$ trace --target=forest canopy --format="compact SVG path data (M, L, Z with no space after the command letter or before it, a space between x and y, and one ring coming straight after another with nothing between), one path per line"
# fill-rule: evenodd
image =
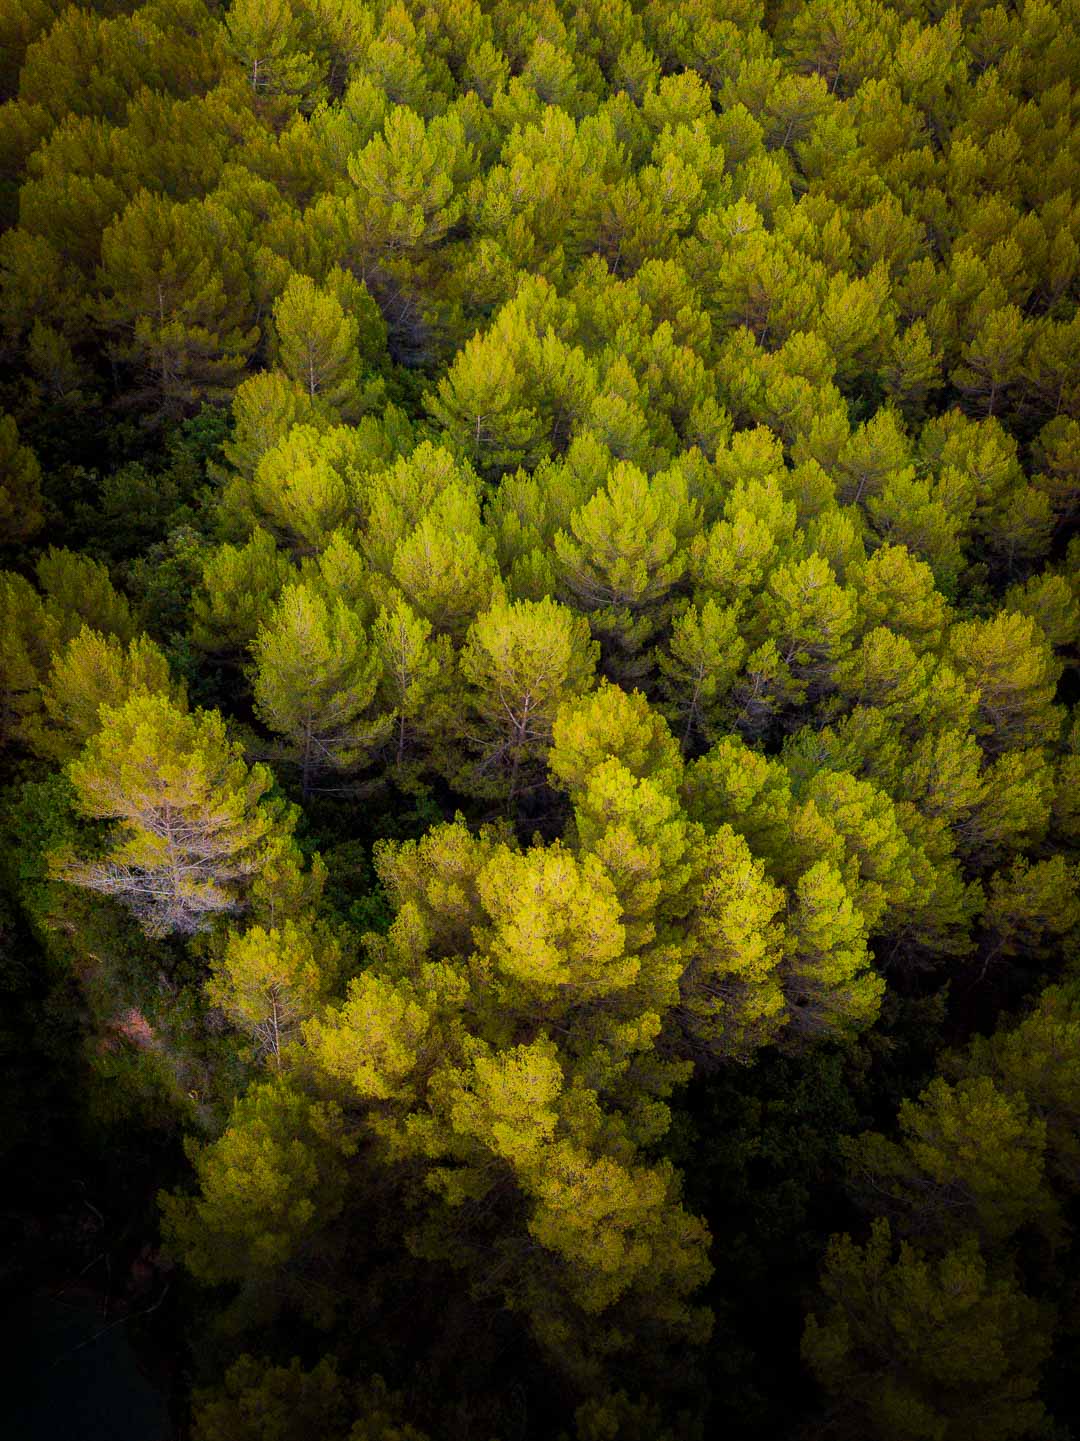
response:
M14 1298L89 1273L164 1379L178 1433L195 1441L778 1441L1068 1441L1077 1416L1080 1170L1080 3L914 0L0 0L0 1037L9 1075L0 1145L16 1182L5 1290Z

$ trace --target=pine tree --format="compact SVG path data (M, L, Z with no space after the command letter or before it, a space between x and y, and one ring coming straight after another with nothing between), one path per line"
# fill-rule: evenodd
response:
M1016 1441L1036 1430L1046 1415L1037 1394L1040 1367L1050 1352L1046 1313L1010 1280L990 1273L973 1237L933 1262L903 1242L895 1255L888 1222L878 1220L864 1248L847 1236L833 1238L822 1275L826 1309L810 1316L803 1339L803 1357L830 1396L838 1436L894 1441L918 1435L952 1441L975 1432L991 1441Z
M710 740L722 722L727 700L746 655L746 643L739 631L739 610L734 607L723 607L711 598L699 607L691 605L675 620L667 650L658 652L658 663L662 674L661 687L667 698L665 712L680 732L683 750L688 750L695 737Z
M1067 523L1080 509L1080 471L1076 458L1080 441L1080 421L1059 415L1042 428L1034 446L1035 459L1040 468L1032 481L1049 497L1057 525Z
M1021 1096L1037 1119L1046 1125L1046 1163L1049 1176L1068 1190L1075 1190L1076 1165L1080 1154L1077 1123L1080 1118L1080 1079L1076 1041L1080 1032L1080 999L1074 982L1044 989L1032 1010L1017 1024L1003 1023L992 1037L975 1037L965 1055L949 1057L949 1070L963 1075L990 1076L997 1087L1009 1096Z
M18 90L19 72L28 47L48 32L61 8L57 0L29 0L18 8L6 7L0 18L0 34L3 40L4 65L0 75L0 98L5 101L14 97Z
M51 548L37 560L35 572L45 597L45 610L55 619L62 637L67 639L77 634L84 624L125 642L134 638L135 628L128 600L115 589L104 566L90 557L65 549Z
M253 642L265 617L295 572L287 557L279 552L271 535L258 527L244 546L224 544L210 552L203 563L202 587L193 600L192 640L201 650L236 660Z
M758 751L749 749L739 738L730 736L719 740L707 753L690 764L686 769L682 792L685 805L690 816L711 830L728 824L747 840L753 853L773 860L783 854L789 845L794 804L790 774L779 759L768 759Z
M838 701L845 706L871 707L891 718L909 720L925 714L926 693L934 667L931 661L918 659L912 645L906 638L882 626L864 635L860 644L837 667L834 676Z
M55 656L41 692L43 710L40 722L27 739L36 753L64 762L74 759L102 725L101 707L120 707L131 697L142 694L170 696L183 710L183 689L173 684L167 659L156 645L145 636L130 641L126 647L114 636L105 636L85 625Z
M812 865L798 878L790 904L788 920L788 958L783 972L788 1005L788 1032L799 1040L860 1030L877 1018L886 983L872 971L867 950L865 918L854 904L838 868L824 860Z
M308 425L297 425L260 458L250 490L252 517L300 556L319 552L332 534L353 517L354 509L350 485L347 479L350 433L340 426L326 433Z
M378 657L359 617L341 600L328 600L305 582L288 585L252 646L254 703L257 716L270 730L286 739L288 754L300 767L302 793L308 797L315 782L326 772L355 770L363 764L391 731L392 717L375 712L380 669Z
M949 656L959 675L978 692L979 732L985 747L992 753L1053 741L1060 731L1060 713L1053 703L1060 668L1043 633L1032 618L1003 610L989 620L958 623L948 635Z
M286 437L294 425L319 425L321 420L304 389L277 369L253 374L236 387L232 399L233 429L223 446L225 457L233 468L250 482L264 455Z
M606 761L614 759L633 776L650 779L667 791L677 793L684 770L678 746L665 722L640 691L628 692L604 680L597 688L576 699L567 700L558 710L552 726L553 745L548 762L553 781L573 796L585 787L592 772Z
M837 498L845 505L865 503L882 492L888 482L904 474L910 464L912 447L896 414L888 407L875 412L872 418L857 428L840 449L837 459L842 478Z
M27 363L48 404L71 411L77 411L85 407L92 384L92 377L87 366L75 354L69 339L52 326L36 320L30 333L26 354Z
M421 841L378 849L377 868L397 913L388 936L372 946L372 963L351 985L348 1000L305 1026L310 1055L336 1096L362 1100L405 1121L380 1132L390 1154L417 1167L419 1209L408 1242L418 1253L481 1269L493 1238L513 1234L524 1242L508 1276L542 1345L580 1375L593 1377L604 1345L621 1346L618 1317L624 1309L684 1334L698 1325L687 1295L704 1278L703 1229L679 1204L676 1179L668 1167L648 1165L636 1157L630 1137L658 1137L667 1125L667 1109L638 1094L610 1111L596 1085L622 1092L625 1058L650 1047L662 984L669 1004L677 997L676 962L666 949L666 982L651 973L661 961L640 960L627 948L629 929L620 922L620 885L591 839L578 857L560 844L521 851L490 833L473 838L461 822L430 831ZM456 1225L461 1205L483 1200L491 1210L479 1233ZM465 978L472 972L486 979L477 989ZM648 851L655 870L660 848ZM513 1188L503 1194L498 1175Z
M700 594L728 605L738 604L760 589L764 579L774 567L790 544L795 528L795 506L785 498L777 480L767 473L764 478L738 478L724 502L723 516L709 530L693 536L691 556L691 573ZM747 460L749 447L744 444L733 448L732 459ZM766 464L774 457L769 453Z
M0 414L0 533L7 543L25 540L40 528L44 520L41 490L41 470L34 452L27 446L20 443L18 429L13 417Z
M743 838L725 826L710 836L700 864L704 879L701 894L688 928L688 962L681 979L680 1024L686 1034L691 1056L709 1063L722 1059L745 1060L780 1032L786 1018L779 968L782 951L782 929L776 922L783 905L783 893L766 878L763 863L753 858Z
M1080 718L1073 712L1063 753L1057 763L1053 801L1053 820L1056 833L1073 844L1080 836Z
M378 583L366 564L355 542L356 536L351 527L346 526L334 531L318 556L304 559L300 567L301 578L330 599L340 599L357 612L367 624L372 617L374 598Z
M986 938L983 963L985 968L999 958L1048 956L1080 923L1080 871L1062 854L1032 863L1023 858L1016 858L1009 869L998 872L991 877L982 922Z
M908 423L920 420L925 414L930 394L942 386L941 358L924 320L918 318L895 336L881 370L883 384L887 394L898 405Z
M292 831L294 815L267 798L273 781L265 766L247 767L239 746L227 739L224 723L217 712L180 710L168 696L142 692L115 708L105 706L100 713L101 728L69 770L78 810L90 818L113 822L101 856L55 855L52 863L54 874L65 881L113 897L129 907L149 935L194 934L209 927L216 916L244 910L252 878L258 873L269 844Z
M791 15L785 39L790 54L800 70L812 70L827 81L831 93L846 96L857 90L860 82L875 73L881 55L887 52L887 38L880 28L890 17L868 11L858 4L845 5L836 10L824 0L812 1Z
M596 636L606 645L605 662L615 678L638 678L647 665L640 653L655 634L663 616L663 602L685 571L686 559L681 543L691 534L697 522L697 509L688 493L685 479L678 470L650 480L642 471L625 463L616 464L604 488L571 516L569 532L559 531L554 542L564 594L578 607L588 612Z
M782 564L770 577L762 606L763 617L776 643L781 663L791 672L801 689L819 692L830 680L835 663L847 653L855 616L854 598L851 591L837 584L831 566L821 557L813 553L804 560Z
M503 597L503 587L494 557L491 539L481 522L478 497L472 489L453 483L440 493L411 531L394 548L390 576L411 606L429 621L437 632L460 641L475 618Z
M427 402L429 410L454 445L486 474L497 475L518 465L533 466L549 452L548 429L529 392L527 371L507 345L478 334L467 341Z
M545 457L565 451L588 416L597 386L596 368L581 348L570 341L576 307L560 298L549 283L539 277L522 278L513 297L501 308L490 328L468 340L427 400L428 409L457 447L485 473L494 477L518 464L531 468Z
M426 998L407 980L396 981L368 970L349 982L345 1002L308 1021L303 1027L306 1046L316 1068L333 1086L337 1093L367 1102L410 1102L418 1095L420 1068L433 1060L439 1039L431 1034L435 1018L424 1002Z
M242 267L243 244L236 221L211 209L208 201L180 204L142 191L106 230L101 243L101 320L113 337L113 356L130 369L133 382L126 396L155 421L176 419L191 412L203 400L227 397L238 381L256 340L248 283Z
M41 706L40 689L48 670L52 654L62 641L60 622L56 615L47 610L37 592L22 576L0 571L0 743L5 745L24 740L37 730Z
M915 1102L904 1100L899 1110L900 1142L894 1142L875 1132L842 1142L856 1192L869 1198L876 1209L888 1209L906 1234L935 1249L963 1241L974 1231L988 1248L1002 1245L1022 1226L1033 1223L1054 1224L1053 1205L1044 1181L1045 1125L1029 1114L1023 1097L1001 1093L989 1077L972 1077L951 1085L937 1077Z
M377 341L381 320L364 287L339 269L325 286L318 286L309 276L294 275L274 305L273 313L280 364L291 381L303 389L312 403L319 402L343 420L355 421L366 408L369 395L365 385L365 352L371 352L371 342L361 346L361 324L376 328ZM346 296L350 303L346 310L340 296Z
M1041 841L1049 828L1054 797L1054 775L1043 746L1005 751L986 764L981 774L981 786L968 815L955 825L958 852L977 869L985 870L1006 858L1011 852L1030 849Z
M20 97L42 105L59 121L70 113L104 118L115 124L122 123L130 98L144 86L166 89L161 57L168 49L166 34L148 15L140 25L128 14L107 18L91 12L61 13L54 25L28 48L20 81Z
M668 938L668 926L683 919L693 905L705 837L686 817L676 797L658 780L635 776L615 758L607 759L591 772L573 797L575 830L580 851L595 856L604 866L616 887L630 945L648 956L647 970L643 956L643 980L652 992L651 1003L659 1012L667 1009L674 1001L674 985L682 969L680 948Z
M416 745L424 741L430 742L449 727L449 715L445 713L454 672L453 650L448 637L434 635L430 622L415 613L402 598L393 607L381 609L372 626L372 642L378 655L381 668L380 690L386 709L395 716L391 740L397 769L401 774Z
M287 1367L244 1354L230 1366L219 1389L200 1388L193 1393L193 1435L197 1441L214 1441L215 1437L228 1435L238 1441L267 1441L271 1431L282 1441L300 1441L307 1436L317 1435L325 1441L336 1441L347 1434L349 1410L345 1384L338 1373L333 1358L325 1357L309 1371L302 1370L300 1359L294 1356ZM416 1441L415 1437L405 1437L402 1441Z
M1007 610L1030 616L1037 624L1055 649L1071 649L1080 639L1080 602L1064 575L1046 571L1039 575L1030 577L1025 583L1011 586L1004 598Z
M342 1159L353 1149L336 1106L311 1100L279 1078L254 1086L233 1105L229 1123L219 1139L194 1153L194 1163L202 1194L198 1198L164 1195L161 1200L164 1230L170 1246L196 1278L211 1285L225 1281L257 1282L278 1275L304 1242L341 1212L344 1181Z
M319 66L305 45L301 19L288 0L232 0L225 19L229 46L257 101L270 106L273 114L282 101L306 102L313 94L319 82Z
M287 920L280 929L252 926L242 932L232 931L223 950L213 959L206 993L211 1002L222 1009L235 1026L251 1035L259 1054L268 1057L275 1068L281 1069L283 1048L297 1035L301 1023L312 1015L334 986L341 964L341 946L334 936Z
M590 687L599 647L589 637L588 621L548 598L537 602L499 603L478 617L470 628L460 658L460 671L465 684L464 740L473 757L462 777L470 789L505 791L511 803L541 778L559 705Z
M376 135L360 153L349 160L349 175L356 189L351 199L351 226L362 255L391 258L421 251L437 244L462 213L465 204L457 189L472 163L472 151L457 115L436 118L426 125L422 118L402 104L389 113L381 135Z
M789 875L796 866L800 871L819 860L833 860L852 889L852 898L871 930L881 924L893 929L917 905L919 857L901 826L897 807L883 789L843 771L814 770L804 784L796 788L796 798L802 801L793 814L790 847L774 858L780 874Z
M237 1441L302 1441L315 1434L323 1441L429 1441L428 1436L404 1420L405 1402L400 1393L390 1392L379 1376L361 1384L352 1376L339 1374L335 1357L326 1356L307 1371L295 1355L287 1366L245 1353L227 1370L221 1385L195 1389L192 1401L193 1441L211 1441L225 1434Z
M961 363L951 374L951 379L975 413L990 416L1000 413L1008 404L1009 389L1021 380L1023 362L1029 339L1023 315L1015 305L990 310L979 322L972 337L961 349Z
M479 542L482 538L480 481L476 474L444 447L425 440L405 455L401 455L365 478L361 488L364 516L363 550L373 567L388 575L392 570L395 551L437 503L450 508L442 513Z
M501 980L502 1003L532 1024L562 1021L573 1005L611 999L635 981L640 964L626 949L614 887L596 862L580 862L558 843L520 853L502 848L491 857L477 878L477 893L488 920L483 933L487 951Z
M850 579L857 593L861 628L865 629L886 626L909 639L920 654L927 650L938 650L949 614L944 596L936 588L933 573L929 565L914 556L904 545L887 545L876 548L864 565L856 567Z
M874 530L885 543L903 546L930 565L939 587L948 593L954 588L963 566L962 541L963 520L958 508L926 478L909 469L887 480L879 495L871 497L867 504L868 518Z

